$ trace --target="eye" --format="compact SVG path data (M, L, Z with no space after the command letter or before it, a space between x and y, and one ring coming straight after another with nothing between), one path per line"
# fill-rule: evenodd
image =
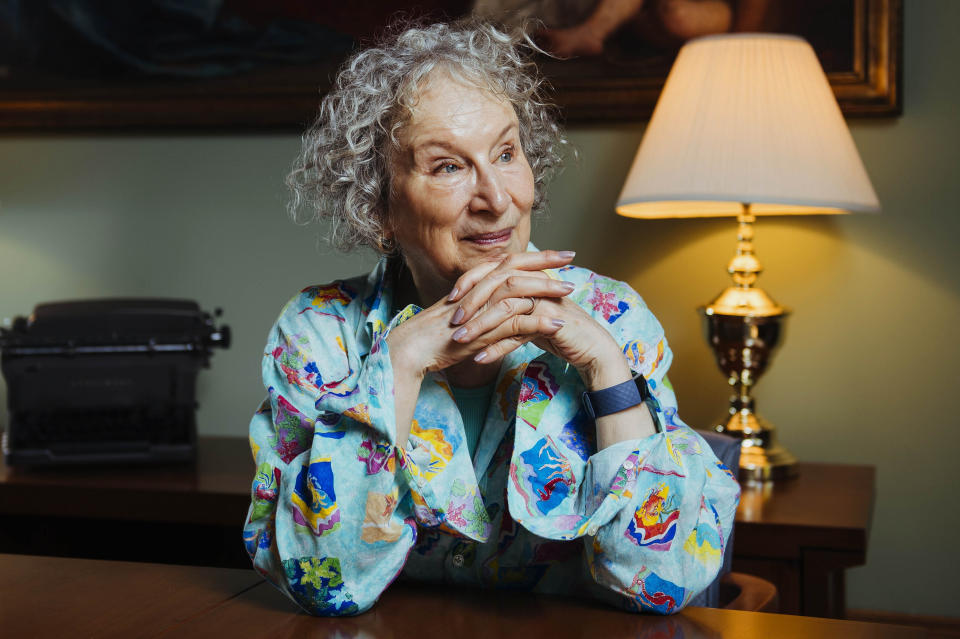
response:
M456 164L447 162L441 165L436 168L434 172L439 173L452 174L458 172L459 168Z
M513 160L513 150L509 149L502 152L499 157L500 161L507 163Z

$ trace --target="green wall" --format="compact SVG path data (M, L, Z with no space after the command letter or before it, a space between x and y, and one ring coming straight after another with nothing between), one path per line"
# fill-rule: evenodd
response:
M960 140L960 86L955 77L960 45L953 26L960 23L960 4L954 0L907 0L905 22L904 116L897 119L849 123L884 209L881 214L838 218L762 219L757 228L758 252L767 270L760 282L777 301L793 309L783 347L757 390L759 410L780 427L783 442L802 460L876 465L879 480L867 566L847 572L849 606L921 614L960 616L955 601L956 531L960 529L957 494L960 413L960 347L953 331L960 325L960 262L957 258ZM264 395L258 379L259 357L268 327L284 302L301 287L367 270L370 256L341 256L319 243L319 227L296 227L284 217L282 178L300 142L293 136L8 136L0 140L0 318L27 313L37 302L78 297L134 295L197 298L206 309L221 306L236 338L231 350L217 352L199 382L201 433L243 436L250 414ZM692 425L704 427L723 412L728 391L703 340L695 309L726 287L725 265L734 248L735 225L732 220L640 221L616 218L611 209L643 131L641 125L576 128L569 133L582 155L553 185L553 213L535 227L534 240L542 247L578 250L578 263L631 282L661 319L676 355L671 377L678 392L682 416Z

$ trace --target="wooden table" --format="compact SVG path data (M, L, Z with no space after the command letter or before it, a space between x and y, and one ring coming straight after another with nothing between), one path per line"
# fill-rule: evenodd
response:
M223 605L230 599L264 584L259 575L250 571L231 569L19 555L0 555L0 634L5 637L123 637L154 636Z
M245 438L201 437L197 462L193 466L42 469L26 471L0 466L0 551L246 568L250 565L240 542L240 532L246 513L254 468ZM745 487L735 527L734 569L773 581L780 591L781 612L842 618L844 614L844 568L864 564L873 500L874 472L871 467L800 463L800 477L765 488ZM177 543L176 539L188 536L190 543Z
M588 601L528 594L442 588L394 584L370 612L355 617L332 619L310 617L250 570L15 555L0 555L0 627L8 637L216 637L272 638L317 636L395 638L439 636L463 639L506 637L603 637L607 639L646 637L681 637L691 639L792 637L796 638L899 639L921 636L915 628L856 622L700 608L690 608L668 618L619 612Z

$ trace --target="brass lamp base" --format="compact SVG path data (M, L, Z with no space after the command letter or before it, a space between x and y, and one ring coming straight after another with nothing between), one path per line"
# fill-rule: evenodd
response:
M764 317L719 314L713 306L702 308L706 338L714 353L718 366L734 389L727 418L714 426L714 430L741 439L741 450L739 476L741 481L763 482L789 478L796 475L796 458L777 442L776 427L756 413L753 387L767 367L780 340L787 311L781 308L778 313Z
M786 479L796 476L796 458L776 441L776 429L770 422L746 409L737 410L725 423L717 424L714 428L716 432L742 438L739 474L739 480L746 482L766 482ZM734 397L732 403L738 400Z
M776 429L771 423L757 415L752 394L753 388L770 363L782 337L785 320L790 313L771 299L755 282L762 269L753 251L753 225L755 218L745 203L738 219L739 226L737 252L727 267L734 284L701 310L705 335L714 353L718 366L735 392L730 400L729 417L713 428L718 432L741 438L741 451L739 476L742 481L765 482L796 476L796 458L776 442Z

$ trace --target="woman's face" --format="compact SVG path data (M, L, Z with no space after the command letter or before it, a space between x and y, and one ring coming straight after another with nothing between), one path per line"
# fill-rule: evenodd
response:
M499 259L505 254L525 251L530 236L530 213L534 198L533 174L521 147L517 117L511 104L482 89L459 83L444 74L436 74L421 92L412 115L399 134L400 149L392 159L392 186L388 209L389 226L411 272L423 304L431 304L448 293L458 277L481 262Z

